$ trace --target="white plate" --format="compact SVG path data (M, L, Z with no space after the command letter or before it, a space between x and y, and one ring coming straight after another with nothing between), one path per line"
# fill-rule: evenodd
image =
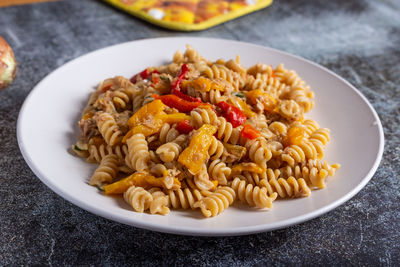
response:
M352 197L364 187L376 170L382 157L384 137L380 121L375 111L365 98L350 84L330 71L310 61L273 49L246 43L226 40L199 38L162 38L135 41L104 48L73 60L51 73L34 88L27 98L20 112L18 122L18 142L24 158L35 174L50 188L65 199L86 210L112 220L134 226L159 231L179 234L216 236L221 235L239 235L271 230L285 227L308 220L331 210ZM129 77L148 66L163 64L171 60L173 53L178 49L184 50L186 44L190 44L208 59L232 58L239 54L244 65L249 66L260 61L275 66L283 61L287 68L296 70L311 86L316 96L316 107L306 116L317 120L321 126L331 128L332 140L327 149L326 158L330 163L339 162L342 166L333 178L328 179L327 189L314 191L309 198L275 201L272 211L262 211L248 208L232 207L215 218L203 219L200 212L182 211L173 211L167 216L150 215L133 212L120 198L107 197L99 193L95 187L89 186L87 182L95 166L71 155L67 150L78 136L77 121L93 87L101 80L118 75Z

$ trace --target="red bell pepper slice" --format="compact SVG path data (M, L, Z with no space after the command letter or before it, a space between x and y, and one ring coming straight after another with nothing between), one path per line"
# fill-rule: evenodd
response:
M260 136L260 132L249 124L245 124L243 130L242 128L241 135L245 138L247 138L252 140Z
M188 134L193 130L195 129L190 125L190 121L188 120L181 120L183 121L179 122L176 128L179 132L179 133L184 134Z
M160 81L160 80L159 76L152 75L152 81L154 85L158 84Z
M171 89L178 89L180 84L185 77L189 69L187 64L183 64L181 67L180 71L177 78L173 84L172 83Z
M276 77L275 72L276 71L272 70L271 76L274 80ZM272 64L271 67L272 69Z
M183 99L175 95L170 94L168 95L163 95L159 97L164 104L170 107L176 108L177 109L181 112L189 112L194 109L201 105L205 105L203 103L195 102L191 102Z
M109 90L112 86L112 84L108 84L110 85L104 86L101 90L101 92L104 93Z
M192 102L197 102L202 103L202 101L200 99L187 95L175 88L173 89L172 89L171 93L187 101Z
M146 69L141 72L133 76L130 80L132 83L136 83L139 76L143 79L147 79L151 74L155 73L160 74L160 72L156 70L151 71L153 72L148 72L148 69Z
M245 123L247 118L246 117L244 113L239 109L234 106L227 103L223 101L220 102L216 104L216 105L221 108L223 117L232 124L233 127L235 128Z

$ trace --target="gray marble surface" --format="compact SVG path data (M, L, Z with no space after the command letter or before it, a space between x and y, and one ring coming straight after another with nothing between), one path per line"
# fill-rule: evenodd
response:
M400 2L396 0L312 1L300 0L277 0L269 8L202 32L182 33L165 30L148 24L114 9L99 1L65 1L0 8L0 35L4 36L13 47L20 65L18 78L12 86L0 93L0 265L187 265L221 265L236 266L259 265L346 265L400 266L399 214L400 140ZM377 172L365 188L348 202L323 216L301 224L277 231L246 236L217 238L205 237L186 237L148 231L124 225L98 217L71 204L54 193L37 179L25 162L19 151L16 138L16 125L18 112L26 96L45 75L70 60L93 50L121 42L144 38L166 36L203 36L240 40L273 47L299 55L322 64L348 80L365 95L377 111L382 121L386 137L384 157Z

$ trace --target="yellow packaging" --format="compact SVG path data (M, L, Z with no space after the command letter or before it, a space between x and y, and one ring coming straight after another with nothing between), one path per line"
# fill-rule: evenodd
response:
M185 31L194 31L203 30L252 12L262 9L270 5L273 0L197 0L103 0L135 16L162 27L174 30Z

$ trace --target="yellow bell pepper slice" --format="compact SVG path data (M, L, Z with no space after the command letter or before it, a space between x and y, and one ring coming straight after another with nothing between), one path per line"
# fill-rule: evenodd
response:
M248 171L254 173L261 174L264 170L256 164L251 162L249 163L242 163L234 165L231 170L231 175L240 173L244 171Z
M93 112L89 112L87 113L82 116L82 120L86 120L91 118L95 115L94 114Z
M277 101L273 96L266 92L264 92L260 89L255 89L257 90L252 90L245 93L247 98L251 104L256 105L258 101L262 103L264 107L265 110L269 112L273 112L276 106L277 102Z
M161 120L165 123L167 123L172 124L181 122L183 120L190 120L191 117L190 116L185 114L186 113L175 113L171 114L161 114L156 116L156 119L160 119Z
M145 186L157 187L164 188L164 180L161 176L161 178L157 178L153 176L149 175L146 178L145 176L145 181L147 184ZM181 184L179 180L176 178L174 178L174 184L179 186L180 189Z
M102 144L105 144L105 140L101 137L97 136L93 136L95 137L90 138L89 143L89 145L93 145L98 146Z
M145 137L158 133L161 129L164 123L170 123L168 124L178 123L183 120L189 120L190 116L183 113L175 113L171 114L159 114L153 117L154 116L148 116L146 120L147 121L142 122L142 123L135 126L130 130L128 132L121 141L125 144L127 139L128 139L135 134L140 133L142 133Z
M163 178L157 178L151 175L146 173L137 172L121 180L108 185L104 186L104 190L106 195L117 194L121 194L125 192L128 188L132 186L149 187L157 187L164 188L163 182ZM180 187L181 185L180 181L174 177L174 183Z
M222 83L215 80L213 80L203 77L199 77L196 79L191 81L187 81L187 80L182 81L182 86L185 90L188 87L193 87L196 91L200 91L207 92L213 89L214 90L225 91L225 84Z
M254 90L253 90L245 92L246 98L250 100L254 105L256 102L257 97L258 97L264 94L264 92L260 89L256 89Z
M257 114L251 110L251 109L247 103L238 97L236 97L232 100L229 99L228 101L236 107L240 109L249 119Z
M104 190L106 195L115 194L121 194L125 192L128 188L134 185L143 187L148 184L145 181L146 176L149 176L149 174L137 172L125 178L111 184L104 186Z
M134 126L131 130L129 130L127 134L123 137L122 142L125 143L132 136L138 133L142 133L145 137L152 135L159 132L161 129L164 122L160 119L158 119L152 116L149 116L146 121L145 123Z
M190 142L188 147L179 155L178 162L179 162L188 168L189 171L193 174L198 174L200 171L202 166L206 159L208 155L208 150L212 142L212 138L217 129L214 125L204 124L198 129L196 134L192 138Z
M131 128L144 122L150 118L148 117L153 117L157 115L165 113L164 112L165 106L162 102L162 101L158 99L151 102L142 107L134 114L132 116L128 121L127 125Z
M224 146L226 150L229 154L231 154L239 159L240 159L246 154L247 150L245 147L239 145L235 145L227 143L223 143Z
M304 129L299 127L293 126L292 128L291 126L287 132L287 135L284 137L282 142L285 147L292 145L300 145L305 137L305 131Z

